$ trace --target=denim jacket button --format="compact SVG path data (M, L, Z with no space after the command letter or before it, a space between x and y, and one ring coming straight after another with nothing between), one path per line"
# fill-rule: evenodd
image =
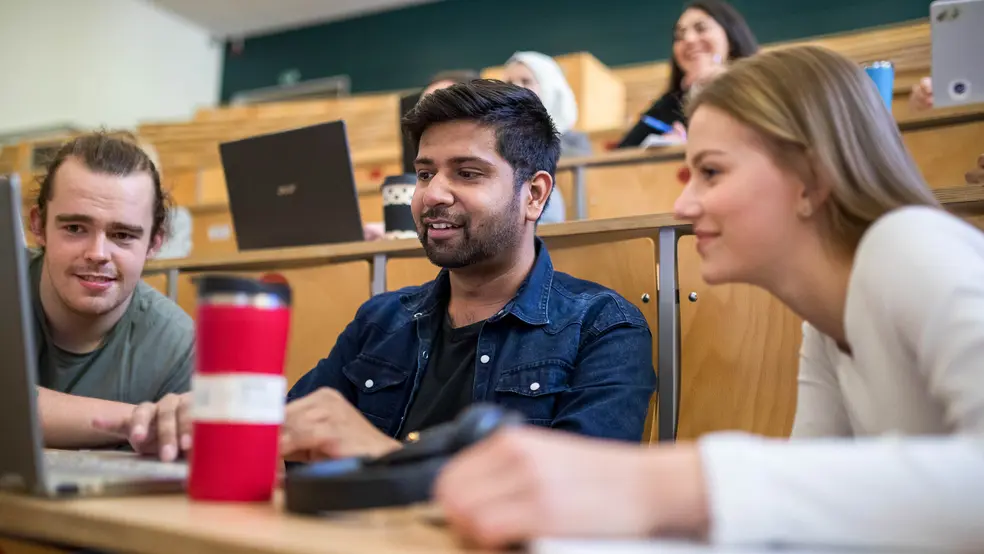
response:
M422 313L418 312L412 315L413 319L419 319L422 315Z
M482 355L480 358L481 363L483 363L484 364L489 362L490 361L490 357L487 355Z
M374 381L371 379L369 379L365 381L365 384L366 388L372 388L374 385Z
M536 391L540 388L540 384L537 382L535 382L530 385L530 390L532 391Z

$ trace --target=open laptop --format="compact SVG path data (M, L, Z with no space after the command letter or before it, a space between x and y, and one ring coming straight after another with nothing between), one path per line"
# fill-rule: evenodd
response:
M48 497L70 497L91 495L183 491L187 473L187 465L183 463L165 463L123 452L90 452L45 450L37 410L36 393L37 351L28 272L28 257L22 234L21 204L22 200L18 177L0 175L0 352L4 356L0 374L0 432L0 490L10 490Z
M344 121L336 121L280 132L256 136L219 144L238 250L293 247L364 240L356 186Z
M936 0L930 4L932 82L933 86L933 105L938 108L984 102L984 31L984 0Z

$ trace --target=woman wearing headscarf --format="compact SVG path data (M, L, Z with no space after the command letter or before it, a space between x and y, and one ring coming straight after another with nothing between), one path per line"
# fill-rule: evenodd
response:
M586 156L592 153L591 144L586 134L573 130L578 116L577 102L562 70L555 60L549 56L536 52L527 51L514 53L505 66L504 81L530 89L536 93L550 115L561 138L561 156ZM540 220L541 223L561 222L565 219L564 201L559 190L555 187Z

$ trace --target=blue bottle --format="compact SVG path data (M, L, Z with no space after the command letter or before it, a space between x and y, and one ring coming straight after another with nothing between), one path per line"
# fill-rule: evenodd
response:
M892 110L892 103L895 72L893 63L889 61L876 61L864 66L866 72L874 82L890 113Z

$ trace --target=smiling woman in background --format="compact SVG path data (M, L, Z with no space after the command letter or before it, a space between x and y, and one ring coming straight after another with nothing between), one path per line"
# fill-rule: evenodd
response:
M561 157L570 156L586 156L592 154L592 147L587 135L573 129L578 117L578 108L575 96L561 68L553 58L538 52L517 52L506 62L503 81L529 89L537 94L553 121L561 139ZM554 187L548 203L540 219L541 224L565 221L565 208L563 198L558 188Z
M435 494L452 528L488 547L539 537L588 536L683 536L719 544L984 551L984 350L984 233L940 207L905 147L896 123L864 71L850 60L823 48L804 46L769 52L741 61L702 89L687 109L691 124L686 157L692 176L676 204L676 217L693 223L704 281L710 284L747 283L767 290L804 320L796 411L791 441L734 433L709 433L694 442L648 448L620 445L532 429L504 430L453 459L438 478Z
M636 125L627 133L617 147L638 147L648 135L654 134L683 139L686 135L686 118L683 112L684 97L693 86L705 82L723 71L728 62L753 55L758 52L758 44L755 36L740 13L727 3L719 0L703 0L690 3L678 20L673 31L670 84L668 89L647 111Z

